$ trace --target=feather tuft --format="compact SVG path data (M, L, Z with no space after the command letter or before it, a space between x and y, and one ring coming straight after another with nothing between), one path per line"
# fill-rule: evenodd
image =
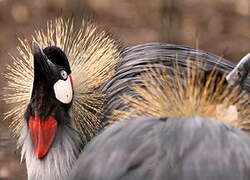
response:
M161 117L191 117L198 116L216 119L223 122L242 129L246 131L250 131L250 110L249 106L250 102L248 93L242 90L238 87L233 88L226 83L226 73L222 74L216 71L216 66L209 73L202 70L205 65L205 63L200 60L194 61L187 60L187 68L183 69L180 69L177 61L176 61L174 70L163 68L149 68L146 72L141 75L141 85L135 85L131 88L140 96L128 96L130 95L123 96L124 103L128 105L129 110L123 111L117 110L113 111L112 118L115 121L120 119L131 118L143 115Z

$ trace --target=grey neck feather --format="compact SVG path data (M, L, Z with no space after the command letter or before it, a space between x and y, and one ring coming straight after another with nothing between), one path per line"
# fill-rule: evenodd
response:
M78 157L79 153L80 153L81 141L80 137L76 131L71 128L75 128L74 124L72 124L71 127L63 126L65 127L58 127L57 134L53 144L50 149L47 155L41 160L37 158L34 154L34 150L33 145L29 131L27 125L22 129L22 133L19 139L18 138L18 143L19 147L22 147L21 152L21 160L26 159L26 164L28 175L28 180L61 180L68 175L74 163Z

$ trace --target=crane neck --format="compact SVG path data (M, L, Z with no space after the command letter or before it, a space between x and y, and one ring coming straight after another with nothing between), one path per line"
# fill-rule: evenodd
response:
M71 169L74 163L77 159L80 152L82 146L82 142L80 136L75 129L74 121L71 121L71 123L67 125L63 126L58 126L57 132L53 143L49 151L46 156L42 159L40 159L35 156L33 143L32 138L28 130L28 126L27 125L23 128L22 133L17 143L21 146L21 152L22 158L20 159L25 159L28 175L28 180L60 180L67 176Z

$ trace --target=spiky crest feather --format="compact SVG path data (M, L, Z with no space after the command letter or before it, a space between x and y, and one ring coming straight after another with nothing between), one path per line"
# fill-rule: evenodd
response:
M115 120L135 117L143 115L161 117L189 117L198 116L212 118L219 120L242 129L246 131L250 130L249 126L250 120L249 95L238 87L230 87L225 82L225 78L226 74L219 75L215 66L212 72L206 74L202 69L206 64L201 60L193 61L187 60L187 68L184 70L180 70L177 60L175 64L175 71L164 68L149 68L146 72L141 75L142 80L140 85L135 85L131 88L140 96L136 97L127 95L122 97L124 102L130 109L126 111L114 110L111 118Z
M95 24L83 21L79 26L72 20L64 20L60 18L47 22L45 29L36 31L32 37L32 40L36 40L43 48L52 45L59 47L64 51L68 58L71 67L74 86L74 97L72 109L72 114L83 138L87 139L95 133L100 126L96 113L100 113L104 100L104 96L101 92L97 92L97 88L108 80L113 75L116 62L119 60L119 49L118 45L108 34L103 31L100 31ZM29 103L33 80L33 58L31 46L32 41L19 39L20 44L17 48L19 55L18 57L11 56L14 62L10 65L7 65L8 72L4 75L9 85L4 89L9 92L3 97L7 104L13 104L14 106L5 114L5 118L11 117L13 120L11 126L13 129L15 135L19 136L22 128L25 122L22 120L24 112L28 103Z

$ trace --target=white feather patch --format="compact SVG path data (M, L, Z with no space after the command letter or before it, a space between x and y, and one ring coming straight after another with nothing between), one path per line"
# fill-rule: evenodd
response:
M66 81L64 80L58 80L54 85L54 90L56 98L61 102L67 104L71 102L72 101L73 93L72 87L69 76Z

